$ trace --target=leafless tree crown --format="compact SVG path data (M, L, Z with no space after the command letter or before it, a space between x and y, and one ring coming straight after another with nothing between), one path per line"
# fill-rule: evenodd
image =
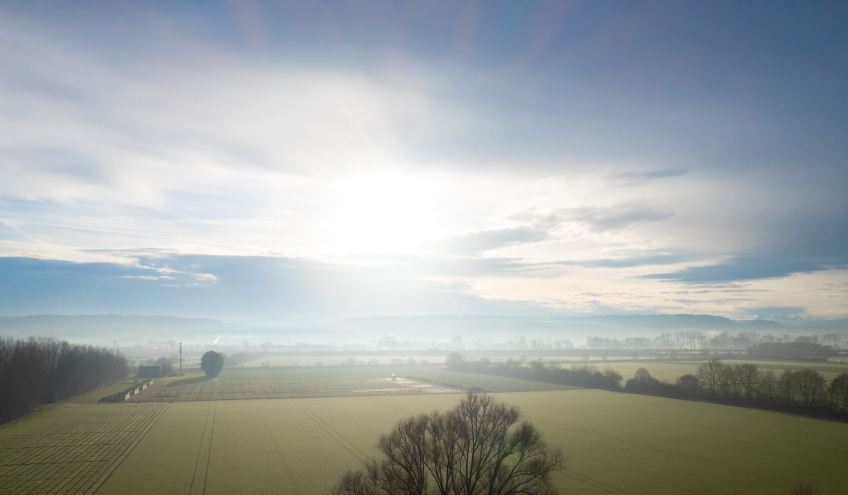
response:
M461 494L465 495L488 494L554 494L551 477L553 473L562 469L565 461L561 449L549 449L536 428L527 421L521 421L518 408L499 403L491 396L468 393L456 408L445 413L424 414L400 421L393 431L380 437L378 447L384 458L367 462L364 470L347 472L332 492L337 495L416 494Z

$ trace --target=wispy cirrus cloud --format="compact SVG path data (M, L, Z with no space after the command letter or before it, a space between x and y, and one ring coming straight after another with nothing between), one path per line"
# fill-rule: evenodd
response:
M563 220L556 215L548 215L543 217L536 218L533 223L514 227L476 231L450 237L439 244L449 252L462 255L472 255L500 248L519 245L536 243L552 239L552 232Z
M687 174L691 171L684 169L663 169L659 170L654 170L643 172L624 172L616 174L615 178L620 180L629 185L637 185L661 179L679 177Z
M593 231L598 232L619 231L638 224L661 221L672 216L671 213L660 211L645 204L637 203L625 203L619 205L604 207L587 207L570 209L564 212L570 219L587 225Z
M642 275L646 278L680 282L695 284L708 283L717 283L785 277L795 273L809 273L826 270L831 266L822 262L780 258L759 258L747 256L739 256L726 259L718 263L701 266L690 266L676 272ZM839 265L845 265L847 260L843 260Z

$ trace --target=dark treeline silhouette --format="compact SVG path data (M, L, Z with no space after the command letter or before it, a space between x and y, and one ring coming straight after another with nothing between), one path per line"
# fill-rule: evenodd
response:
M721 403L808 413L848 415L848 373L842 373L828 383L820 373L812 369L786 370L779 375L770 370L760 371L756 365L751 363L728 365L716 358L701 365L695 374L689 374L678 377L675 383L662 382L652 377L645 368L640 368L632 379L625 384L625 391L675 398L689 398Z
M0 424L27 414L35 406L69 398L94 389L107 383L127 377L128 373L127 361L124 357L105 348L74 344L51 338L31 338L24 340L0 337Z
M452 353L447 356L446 363L447 368L452 370L487 374L580 387L606 389L620 389L620 383L622 375L608 367L603 370L599 370L587 362L582 365L575 365L570 368L564 368L554 365L547 365L538 361L531 361L525 366L522 361L509 359L505 362L499 362L493 363L485 358L478 361L468 361L461 355L457 353Z
M624 388L626 392L685 399L695 399L728 404L759 407L805 413L848 416L848 373L842 373L829 382L819 373L813 369L786 370L778 376L772 370L760 371L754 363L727 365L714 358L700 366L697 373L684 375L678 378L674 384L657 380L644 367L637 370L634 378L627 381ZM621 391L621 375L609 367L600 371L588 362L567 369L537 361L526 363L516 360L494 363L487 359L469 361L456 352L447 355L446 368L456 371L478 373L574 386Z
M809 342L795 341L797 342L777 343L761 343L753 344L749 349L749 354L754 357L773 358L800 359L808 359L825 360L829 357L837 354L831 345L825 345Z

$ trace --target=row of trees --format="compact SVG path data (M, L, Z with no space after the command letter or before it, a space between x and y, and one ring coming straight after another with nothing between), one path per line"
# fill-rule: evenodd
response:
M751 363L727 365L717 358L702 364L696 373L679 377L674 384L657 380L644 368L637 370L634 378L627 381L624 391L678 398L695 398L725 403L753 406L759 406L804 412L848 414L848 373L842 373L829 383L818 371L810 369L784 371L779 376L771 370L760 371L756 364ZM574 386L612 390L621 390L622 375L608 367L601 371L588 362L567 369L533 360L525 365L521 361L509 360L503 363L493 363L486 359L470 362L457 352L447 355L446 368L456 371L479 373Z
M599 370L587 362L581 365L576 365L569 368L562 368L557 365L546 365L539 361L530 361L526 367L521 361L509 359L505 362L492 363L489 359L484 358L478 361L468 361L461 355L457 353L452 353L447 356L446 363L446 368L457 371L480 373L580 387L606 389L620 389L622 375L608 367L603 370Z
M173 358L169 357L163 357L153 360L149 360L144 363L145 365L154 366L160 366L160 377L169 377L178 375L177 367L176 369L177 364Z
M674 384L660 381L652 377L645 368L640 368L632 379L626 383L625 388L629 392L645 393L670 397L684 397L747 405L760 405L774 408L823 412L837 412L848 413L848 373L840 374L827 385L827 380L818 372L812 369L786 370L779 375L770 370L762 371L754 364L749 363L732 365L723 364L719 359L714 359L700 366L695 374L689 374L679 377Z
M26 340L17 340L10 338L0 338L0 423L23 416L35 406L69 398L97 388L109 382L128 377L127 360L121 355L105 348L73 344L58 339L34 337Z

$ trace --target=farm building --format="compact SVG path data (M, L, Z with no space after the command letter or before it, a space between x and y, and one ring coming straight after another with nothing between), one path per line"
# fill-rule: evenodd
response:
M137 376L138 379L159 378L160 376L160 366L139 366L139 370Z

